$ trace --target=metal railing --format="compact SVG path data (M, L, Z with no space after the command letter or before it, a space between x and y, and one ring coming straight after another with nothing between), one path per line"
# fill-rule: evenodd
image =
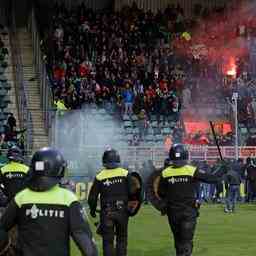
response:
M131 146L123 147L119 147L115 148L120 152L122 163L128 163L130 168L134 168L136 165L141 166L145 161L152 160L155 166L159 167L163 166L164 160L168 157L168 153L164 150L164 145L161 147L156 147L152 146L144 147L135 147ZM74 149L70 149L70 152L66 151L64 155L68 162L68 166L76 173L83 172L85 167L78 164L83 160L84 162L101 164L101 159L103 152L107 149L103 147L84 147L84 148ZM189 146L189 160L194 161L203 161L214 162L219 159L217 147L209 146ZM256 147L239 147L239 158L245 159L249 157L256 158ZM221 147L223 158L228 159L235 159L235 151L234 147ZM78 150L75 155L74 150Z
M43 116L45 127L47 134L49 134L51 126L52 126L52 118L51 111L53 104L53 97L49 80L46 68L46 65L43 59L40 42L41 42L40 36L36 19L34 7L32 7L31 15L29 23L29 29L32 35L33 60L33 63L36 69L39 79L39 83L41 107L43 112Z
M195 4L201 4L203 8L208 7L206 8L210 9L218 7L223 7L226 1L229 5L230 4L236 1L234 0L229 1L209 0L189 0L191 1L183 0L157 0L159 1L153 0L115 0L115 9L118 10L122 9L122 7L126 5L130 6L135 2L139 8L140 8L146 11L150 10L155 13L160 9L165 9L168 5L172 4L175 5L179 4L184 10L186 16L189 17L193 16L193 8Z
M23 65L21 55L21 50L18 37L16 23L15 8L12 8L12 11L10 23L10 42L12 53L12 58L14 77L14 82L16 94L16 99L18 112L18 116L20 123L22 129L26 128L25 151L29 154L31 153L33 144L33 129L32 116L28 106L28 90L27 85L24 79L23 69Z

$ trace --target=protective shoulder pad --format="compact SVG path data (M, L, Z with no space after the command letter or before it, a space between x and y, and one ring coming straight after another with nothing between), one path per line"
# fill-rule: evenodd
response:
M121 168L117 168L113 169L105 169L100 172L96 177L96 179L100 181L102 180L111 178L116 177L127 177L128 173L129 172L125 169Z
M23 164L14 162L12 162L2 167L1 170L2 174L9 172L23 172L21 173L27 174L29 170L29 167Z
M194 176L194 174L197 168L193 166L189 165L185 165L185 166L177 168L175 168L172 166L170 166L162 171L162 177L165 178L176 176Z
M57 186L48 191L40 192L33 191L27 188L17 194L14 199L16 203L19 207L20 209L23 205L30 204L40 204L59 205L70 206L72 203L78 201L76 195L72 192L64 188L59 188L61 187Z

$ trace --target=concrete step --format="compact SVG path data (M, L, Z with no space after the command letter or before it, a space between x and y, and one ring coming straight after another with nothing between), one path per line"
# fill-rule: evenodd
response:
M33 125L33 151L34 151L44 146L48 146L48 137L46 133L44 125L43 114L40 107L40 99L39 82L39 78L38 80L39 75L36 71L33 65L33 58L32 39L32 35L28 32L26 28L22 28L18 30L19 34L20 43L22 51L23 71L25 81L27 81L28 88L28 94L29 108L31 112ZM30 81L33 77L36 80Z

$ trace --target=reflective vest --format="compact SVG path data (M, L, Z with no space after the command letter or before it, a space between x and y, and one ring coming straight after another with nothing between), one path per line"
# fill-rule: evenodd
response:
M10 199L18 192L22 190L25 186L25 180L29 171L29 167L23 164L17 162L11 161L11 162L7 164L0 169L1 170L1 174L2 180L4 187L4 192L6 196Z
M164 186L159 189L164 191L166 201L168 202L170 206L177 208L181 207L183 210L185 206L188 207L193 206L195 202L196 197L197 181L193 178L197 168L189 165L184 166L175 168L174 166L170 166L163 170L161 175L161 179L160 186Z
M74 216L70 209L74 209L74 205L78 203L77 197L72 192L60 187L57 185L51 189L46 191L40 192L33 191L29 188L25 189L17 194L14 199L15 203L17 206L17 223L19 234L19 240L20 246L24 255L32 256L35 255L45 255L54 256L69 255L70 248L69 247L71 218L80 218L80 216Z
M115 201L119 200L128 201L128 184L127 180L128 172L126 169L120 168L116 168L114 169L105 169L101 170L99 174L96 177L96 179L100 185L98 186L100 187L101 203L103 203Z

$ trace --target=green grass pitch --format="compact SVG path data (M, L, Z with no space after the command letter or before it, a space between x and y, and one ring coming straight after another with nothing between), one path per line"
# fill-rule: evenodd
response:
M233 214L224 214L222 205L206 205L201 208L194 243L194 256L256 256L256 205L241 205L237 207L237 212ZM170 232L166 217L160 216L160 214L150 206L144 206L136 217L130 219L129 224L129 229L128 256L175 256L172 236ZM101 240L99 236L95 235L98 247L102 256L101 245ZM81 256L74 245L72 246L72 256ZM95 232L95 229L92 223L96 220L90 219L91 226Z

